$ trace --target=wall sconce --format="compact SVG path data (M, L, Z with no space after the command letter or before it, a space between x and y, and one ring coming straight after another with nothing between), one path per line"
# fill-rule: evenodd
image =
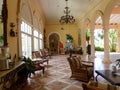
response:
M15 26L14 23L11 22L10 25L10 29L11 27L10 32L10 36L14 37L17 36L17 32L16 32L13 30Z

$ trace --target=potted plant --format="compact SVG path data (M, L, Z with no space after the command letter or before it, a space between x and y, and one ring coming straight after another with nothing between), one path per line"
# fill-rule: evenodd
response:
M66 39L72 42L73 42L73 38L72 35L68 34L66 34Z
M34 64L30 58L28 57L29 58L24 57L23 60L25 62L25 66L27 70L28 77L30 77L31 73L34 74L35 74L35 68L36 68Z

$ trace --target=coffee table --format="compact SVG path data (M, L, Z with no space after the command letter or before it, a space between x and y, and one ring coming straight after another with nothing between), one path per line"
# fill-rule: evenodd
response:
M96 81L98 81L97 78L99 75L105 79L109 82L114 85L116 85L120 86L120 75L116 75L110 70L95 70L96 74L97 72Z

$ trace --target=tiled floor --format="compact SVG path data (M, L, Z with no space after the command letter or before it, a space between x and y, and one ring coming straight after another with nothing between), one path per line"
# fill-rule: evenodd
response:
M25 86L23 90L82 90L81 83L82 85L82 82L77 80L70 79L70 73L71 75L69 65L67 59L68 55L59 55L57 56L52 56L52 59L51 57L50 62L48 66L46 68L44 76L41 71L36 71L36 74L31 76L32 77L28 78L28 82L26 86ZM101 62L101 59L97 58L95 60L95 69L99 69L110 68L109 64L106 65ZM100 77L98 79L103 82L107 82L107 81Z
M75 80L71 80L70 77L70 70L69 65L67 59L68 56L64 55L61 55L57 56L52 56L52 59L50 59L50 63L49 64L46 68L45 73L43 76L41 71L36 71L36 74L31 76L31 78L28 78L28 82L27 84L24 88L24 90L82 90L81 85L82 82Z

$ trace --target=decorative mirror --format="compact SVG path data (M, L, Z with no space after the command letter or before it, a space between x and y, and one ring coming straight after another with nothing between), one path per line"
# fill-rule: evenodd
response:
M7 3L6 5L7 1L6 3L7 0L0 0L0 47L5 46L7 46L7 20L8 14L7 7Z

